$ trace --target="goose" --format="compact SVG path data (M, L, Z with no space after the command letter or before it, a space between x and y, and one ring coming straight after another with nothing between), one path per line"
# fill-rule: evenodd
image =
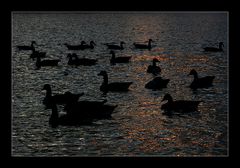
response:
M64 44L68 49L69 50L80 50L84 49L84 45L87 43L85 41L81 41L81 44L79 45L69 45L68 43L64 43Z
M35 58L39 57L43 58L46 57L46 52L40 52L35 50L35 47L33 47L32 52L30 56L30 58L34 59Z
M82 48L81 47L82 50L87 49L94 49L94 46L97 44L93 41L90 41L90 45L89 45L85 43L85 44L81 46ZM84 42L84 41L83 40L83 42Z
M34 44L36 44L35 40L34 42L33 40L31 43L31 46L17 46L18 50L33 50L34 46Z
M96 64L97 63L97 59L80 58L78 58L78 56L74 53L72 54L68 54L67 57L69 57L68 65L74 65L78 66L80 65L87 66L91 66ZM74 59L71 58L75 57L74 58Z
M147 73L151 73L155 75L159 74L161 72L161 68L158 66L156 66L156 62L161 62L156 58L154 58L152 62L153 64L148 66Z
M201 88L207 88L213 86L212 84L215 77L216 76L208 76L200 78L199 79L198 74L195 69L192 69L188 75L193 75L194 77L194 79L190 85L190 88L194 89Z
M199 103L203 101L195 101L185 100L181 100L173 101L173 99L171 95L169 94L165 94L165 95L161 102L165 101L166 99L167 101L167 103L163 104L161 107L161 109L165 111L164 114L169 115L174 113L171 112L175 111L173 112L178 112L185 113L197 111Z
M48 84L46 84L44 85L42 90L46 90L46 95L44 99L43 98L43 103L46 107L46 109L50 107L52 101L53 101L57 104L67 104L69 102L74 102L78 101L79 97L84 95L84 93L83 92L78 94L74 94L70 92L69 91L64 93L65 94L57 94L53 96L52 97L52 93L51 86Z
M220 41L219 46L218 48L214 47L205 47L204 49L205 51L216 52L222 52L223 50L224 45L222 41L221 43Z
M111 55L112 53L112 56L110 60L110 63L114 65L116 64L114 63L128 63L130 61L131 57L132 56L120 57L115 57L115 52L111 50L110 53Z
M75 111L68 112L65 114L61 116L59 116L59 115L56 103L52 102L51 109L52 107L52 112L50 118L49 117L49 122L50 126L54 128L58 126L59 125L64 125L66 126L71 125L69 126L77 125L75 126L82 125L88 125L93 123L91 122L101 119L110 119L112 113L117 106L105 105L100 106L97 108L90 108L93 106L89 106L89 109L82 109L82 107L79 107L79 109L74 109L74 110ZM72 110L73 110L73 109L69 109Z
M120 45L113 44L107 43L103 44L105 45L109 48L108 49L123 50L124 48L123 49L123 44L124 44L126 43L122 41L121 40Z
M65 110L69 115L73 115L77 116L78 115L82 115L81 112L82 111L89 111L92 113L88 113L92 115L94 112L94 116L92 116L99 119L102 117L108 118L112 117L108 114L111 114L113 110L118 106L116 105L108 105L104 104L108 101L104 100L102 101L82 101L74 102L72 101L66 104L64 108L64 112Z
M149 39L148 44L134 43L132 44L136 47L134 48L143 49L149 49L150 50L152 48L151 43L152 42L154 41L151 39Z
M146 89L161 90L162 88L166 88L168 83L169 83L170 79L162 79L162 77L158 76L160 77L155 77L154 79L150 81L146 84L145 83L145 87Z
M39 69L43 66L58 66L58 62L60 62L60 60L59 59L55 60L42 60L42 62L40 57L37 57L36 65L37 69Z
M103 82L101 86L100 85L100 90L104 92L112 91L115 92L128 91L129 89L128 90L129 86L134 82L120 82L108 83L108 76L106 71L102 71L97 75L99 76L103 76L104 81Z

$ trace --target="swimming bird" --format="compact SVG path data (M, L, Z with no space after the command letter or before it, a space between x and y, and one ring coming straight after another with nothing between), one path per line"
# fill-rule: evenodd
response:
M192 69L188 75L192 75L194 76L194 80L192 82L190 86L190 88L194 89L201 88L207 88L213 86L212 84L215 77L216 76L208 76L200 78L198 76L198 72L197 74L196 70Z
M128 90L129 86L134 82L120 82L108 83L108 76L106 71L102 71L97 75L99 76L103 76L104 81L103 82L101 86L100 85L100 90L104 92L112 91L115 92L128 91L129 89Z
M68 54L67 57L69 58L68 65L74 65L78 66L80 65L87 66L91 66L96 64L97 63L97 59L80 58L78 58L77 54L73 53L74 54ZM74 59L71 58L75 57L74 58Z
M105 45L109 48L108 49L123 50L124 48L123 49L123 44L124 44L126 43L122 41L121 40L120 45L113 44L107 43L103 44Z
M86 42L85 41L81 41L81 44L79 45L71 45L67 43L64 43L64 44L68 49L69 50L83 50L85 48Z
M166 112L163 114L169 115L174 114L171 112L175 111L173 112L179 112L184 113L193 112L198 110L198 106L200 102L203 102L201 101L197 101L181 100L173 101L173 99L171 95L169 94L165 94L165 95L161 102L165 101L166 99L167 101L167 103L163 104L160 108Z
M147 73L151 73L155 75L159 74L161 72L161 68L158 66L156 66L156 62L161 62L156 58L154 58L152 62L153 64L148 66Z
M112 56L110 60L110 63L114 65L116 64L114 63L128 63L130 61L131 57L132 56L119 57L115 57L115 52L111 50L110 53L111 55L112 53Z
M39 69L43 66L58 66L58 62L60 62L60 60L59 59L53 60L42 60L41 62L41 59L38 55L37 59L36 64L37 69Z
M170 79L161 79L163 78L159 76L157 77L156 77L152 80L148 82L145 86L145 88L150 89L157 90L161 90L162 88L166 88L168 83L169 83Z
M83 109L81 105L79 108L70 108L65 115L59 116L58 110L56 105L57 104L53 102L51 106L52 110L52 113L49 120L49 124L53 127L57 127L59 125L71 125L69 126L77 125L75 126L82 125L88 125L92 123L94 121L102 119L111 119L111 115L114 110L117 106L109 105L96 106L98 107L96 108L92 107L94 106L89 106L89 108L87 108Z
M151 39L149 39L148 44L134 43L132 44L136 47L134 48L143 49L149 49L150 50L152 48L151 43L152 42L154 41Z
M43 58L46 57L46 52L40 52L35 50L35 47L33 47L32 52L30 56L30 58L34 59L35 58L39 57Z
M18 46L16 47L20 50L33 50L34 46L34 44L36 44L35 40L34 42L33 40L31 43L31 46Z
M204 50L206 51L215 52L219 52L223 51L223 49L224 45L222 41L221 43L220 41L219 46L218 48L214 47L205 47Z
M81 46L82 48L81 47L82 50L87 49L94 49L94 46L97 44L93 41L90 41L90 44L89 45L87 44L86 43ZM85 42L84 40L83 42Z
M67 112L67 114L73 114L77 116L78 115L83 115L79 112L84 111L90 111L91 115L94 113L95 113L93 117L100 119L101 117L110 118L110 115L108 114L111 114L113 110L118 106L116 105L106 105L107 100L99 101L86 101L87 100L83 101L73 102L72 101L66 104L63 110Z
M53 96L52 97L52 93L51 86L48 84L46 84L44 85L42 90L46 90L46 95L44 99L43 98L43 103L46 107L46 109L50 108L51 106L51 102L55 101L54 102L54 103L59 104L67 104L69 102L77 102L80 96L83 96L84 94L83 92L78 94L74 94L70 92L69 91L64 93L65 94L57 94Z

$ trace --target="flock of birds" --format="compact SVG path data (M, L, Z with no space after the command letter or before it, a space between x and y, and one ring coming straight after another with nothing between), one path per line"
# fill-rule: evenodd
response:
M85 93L74 94L70 92L66 92L63 94L52 95L51 85L45 84L42 90L46 90L46 95L43 101L46 109L53 109L48 123L53 127L57 127L59 125L75 125L90 124L99 119L109 119L117 105L112 105L106 104L107 100L97 101L79 101L79 97L83 96ZM171 115L175 112L183 113L197 111L198 106L201 101L179 100L174 101L170 94L166 94L162 100L163 101L168 101L160 107L165 112L162 114ZM164 79L160 76L161 68L156 63L160 61L156 58L153 58L151 66L150 64L145 72L150 73L157 77L145 84L146 89L160 90L167 87L170 79ZM57 66L60 61L59 59L51 60L47 59L43 60L40 59L46 57L46 52L41 52L36 50L34 45L38 45L33 40L30 46L17 46L18 50L31 50L30 58L37 58L36 63L36 69L39 69L44 66ZM97 76L103 76L103 82L99 89L104 93L111 92L124 92L129 90L129 86L134 82L118 82L108 83L108 75L106 71L101 71ZM211 87L215 76L198 77L198 74L196 70L192 69L189 74L195 76L190 86L190 88L194 89ZM114 50L123 50L125 42L120 42L120 45L112 43L104 43L110 51L112 55L110 62L111 66L117 63L128 63L132 56L116 57ZM74 53L66 55L69 58L68 65L83 66L92 66L97 63L97 59L80 58ZM83 40L80 45L72 45L64 43L68 50L77 50L94 49L95 42L91 41L89 45ZM150 38L147 44L141 43L132 43L136 49L146 49L151 50L153 40ZM218 48L212 47L207 47L203 49L206 51L215 52L219 52L223 51L223 44L221 41ZM57 105L65 105L64 110L67 114L59 116Z

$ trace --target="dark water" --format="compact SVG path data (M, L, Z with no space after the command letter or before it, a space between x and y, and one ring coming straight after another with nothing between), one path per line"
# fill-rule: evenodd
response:
M224 156L228 154L228 13L223 13L135 13L70 13L66 14L56 13L30 13L26 14L14 12L12 16L12 144L12 156L19 156ZM45 110L41 102L45 95L41 90L45 83L52 84L53 94L69 91L77 93L83 92L86 94L79 99L97 100L107 99L109 104L118 104L112 120L99 120L91 126L72 127L60 126L56 128L51 128L48 123L51 110ZM181 99L190 100L205 100L199 106L199 111L191 114L171 117L162 115L161 107L161 100L166 93L170 93L175 100ZM89 67L72 67L67 65L67 53L71 53L62 43L79 44L83 39L89 43L93 39L97 45L94 50L75 51L81 57L94 58L98 59L98 65ZM33 39L40 45L36 49L47 52L47 58L61 59L60 65L56 67L44 67L39 70L35 70L35 61L29 59L30 51L16 51L16 45L29 45ZM171 79L167 88L160 91L147 90L143 86L154 76L145 72L153 57L157 57L160 61L160 66L162 70L161 77ZM109 74L109 81L133 81L129 93L110 93L103 95L99 88L103 79L96 74L105 69ZM118 64L112 67L109 62L110 57L109 50L101 43L125 41L125 50L116 52L117 56L123 55L132 56L132 61L128 64ZM214 86L207 89L203 89L193 92L188 86L194 77L187 75L192 68L196 69L200 76L215 75ZM150 51L134 50L132 43L136 41L146 41L153 38L155 47ZM208 53L203 51L202 46L216 46L220 40L225 43L224 52L216 53Z

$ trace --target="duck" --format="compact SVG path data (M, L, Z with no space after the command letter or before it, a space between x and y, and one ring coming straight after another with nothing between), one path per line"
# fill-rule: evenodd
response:
M110 60L110 63L113 65L115 65L115 63L128 63L130 61L131 57L132 56L119 57L115 57L115 53L112 49L110 52L111 55L112 53L112 56Z
M43 103L46 107L46 109L50 108L51 102L53 101L57 104L67 104L69 102L74 102L78 101L79 97L83 96L84 94L84 92L78 94L74 94L69 91L68 91L63 94L57 94L53 96L52 97L52 93L51 86L49 84L45 84L42 89L42 90L46 90L46 95L44 99L43 98Z
M198 106L202 101L195 101L185 100L181 100L173 101L173 99L171 95L167 93L168 94L165 94L161 102L166 101L167 99L167 103L163 104L161 107L162 110L164 110L164 112L163 114L169 115L173 114L173 112L187 113L196 111L198 110Z
M123 44L124 44L126 43L122 41L121 40L120 45L119 45L108 43L103 44L105 45L109 48L108 49L120 50L123 50L124 48L123 49Z
M31 46L17 46L18 50L33 50L34 46L35 43L36 45L36 41L31 41Z
M154 58L152 62L152 65L149 65L147 71L147 73L151 73L155 75L159 74L161 72L161 68L158 66L156 66L156 62L161 62L156 58Z
M68 49L69 50L82 50L86 47L83 47L87 44L86 43L85 41L81 41L81 44L79 45L71 45L67 43L64 43L64 44Z
M103 82L101 86L100 85L100 90L104 92L112 91L113 92L118 92L127 91L129 90L129 86L134 82L120 82L108 83L108 75L106 71L102 71L97 75L99 76L103 76L104 81Z
M42 60L41 62L41 59L38 55L37 59L36 64L37 69L39 69L43 66L58 66L58 62L60 62L60 60L59 59L53 60Z
M30 58L34 59L35 58L39 57L43 58L46 57L46 52L40 52L35 50L35 47L33 47L32 52L30 56Z
M162 79L162 77L158 76L159 77L155 77L153 80L149 81L146 85L145 83L145 87L146 89L161 90L162 88L166 88L168 83L169 83L170 79Z
M223 50L224 45L223 42L219 42L219 47L218 48L214 47L205 47L204 49L205 51L214 52L222 52Z
M59 116L59 114L56 103L52 102L51 105L52 112L49 119L49 125L54 128L55 128L60 125L68 126L72 126L89 125L93 122L97 120L106 119L111 119L111 115L116 107L117 107L117 105L113 106L114 105L106 105L98 106L98 108L92 108L92 106L89 106L89 108L82 109L82 107L81 105L78 109L76 108L70 108L71 112L67 111L67 113L61 116Z
M73 53L74 54L68 54L67 57L69 58L68 65L73 65L80 66L78 65L89 66L96 65L97 61L97 59L80 58L78 58L77 54ZM71 58L75 57L74 58L74 59Z
M194 78L191 84L190 83L190 88L194 89L194 90L198 88L208 88L214 85L212 84L215 77L216 76L207 76L200 78L199 79L198 74L196 70L194 69L192 69L188 75L193 75L194 77Z
M149 49L150 50L152 48L151 43L152 42L154 41L151 39L149 39L148 44L146 44L136 43L136 42L132 44L136 47L134 48L141 49Z

